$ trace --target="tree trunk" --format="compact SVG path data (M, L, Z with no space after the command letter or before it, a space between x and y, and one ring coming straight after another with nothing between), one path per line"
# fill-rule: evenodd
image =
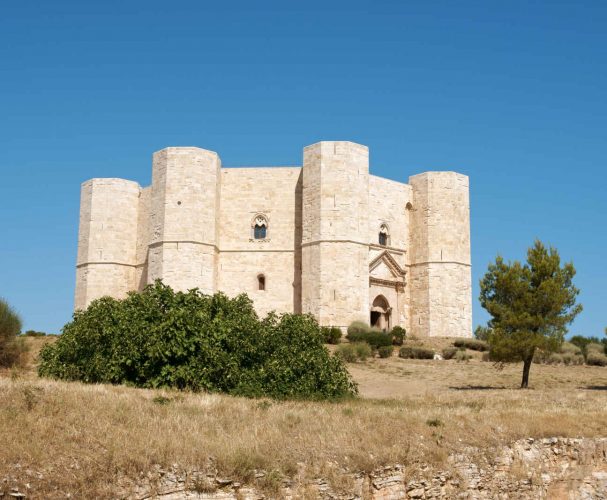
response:
M524 359L523 374L521 385L521 388L528 388L529 374L533 358L533 352Z

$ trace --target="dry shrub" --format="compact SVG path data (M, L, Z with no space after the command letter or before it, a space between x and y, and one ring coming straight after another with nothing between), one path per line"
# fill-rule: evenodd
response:
M565 354L577 355L581 355L582 354L582 350L576 345L570 342L563 342L560 349L560 353Z
M472 355L468 353L464 350L463 349L459 349L456 354L455 357L456 361L461 362L465 362L469 361L472 357Z
M458 349L454 347L448 347L444 349L443 349L442 353L443 359L448 360L453 359L458 351Z
M565 352L561 355L563 361L565 365L582 365L584 362L584 358L581 354L580 350L580 354L576 354L569 352Z
M392 356L393 351L393 347L391 346L381 346L378 350L379 357L382 358L388 358Z
M489 347L488 343L482 340L465 338L460 339L456 339L453 344L455 347L474 350L479 351L488 351Z
M589 351L586 360L586 364L593 366L607 366L607 357L606 355L596 351Z
M364 361L371 356L373 351L367 343L363 342L353 342L355 343L344 344L340 344L335 351L335 355L342 359L343 361L348 362Z
M373 351L370 345L365 342L356 342L353 344L357 356L360 361L365 361L368 357L372 356Z
M341 359L346 362L352 363L357 361L357 356L354 344L339 344L335 351L335 355Z
M400 347L399 354L399 358L412 359L434 359L434 352L433 350L421 347L410 346Z
M593 343L589 343L586 347L586 352L589 354L595 352L593 353L605 354L605 349L603 345L599 343L591 342Z
M547 363L550 364L559 364L563 363L563 355L559 353L550 353L549 358L548 356Z

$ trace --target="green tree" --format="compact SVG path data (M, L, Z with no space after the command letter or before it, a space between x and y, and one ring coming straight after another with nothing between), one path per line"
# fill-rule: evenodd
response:
M474 335L475 339L484 341L487 342L491 333L491 329L488 327L480 325L478 325L474 331Z
M572 282L576 270L571 262L561 266L560 256L555 248L548 248L537 239L534 246L528 249L526 264L517 261L506 263L501 256L496 257L495 263L490 264L487 272L480 282L480 303L492 316L487 326L492 330L488 340L491 350L491 359L506 362L523 361L523 370L521 388L528 388L530 367L536 350L555 351L561 344L567 331L567 327L582 310L582 305L575 302L579 292Z
M21 319L11 306L4 300L0 298L0 366L8 367L14 365L19 359L20 355L24 349L23 342L16 337L20 333L22 324Z

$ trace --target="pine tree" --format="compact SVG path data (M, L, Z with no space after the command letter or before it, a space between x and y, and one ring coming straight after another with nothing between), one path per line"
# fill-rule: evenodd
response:
M582 305L575 302L580 291L571 283L576 272L572 262L561 265L559 253L554 247L547 248L537 239L535 243L527 252L527 261L524 265L517 261L506 263L501 256L496 257L495 263L490 264L487 272L480 283L481 290L480 299L481 304L492 317L487 326L492 330L488 340L491 348L490 356L493 360L506 362L523 361L522 389L528 387L530 369L534 354L537 349L550 352L559 348L567 331L567 327L582 310Z

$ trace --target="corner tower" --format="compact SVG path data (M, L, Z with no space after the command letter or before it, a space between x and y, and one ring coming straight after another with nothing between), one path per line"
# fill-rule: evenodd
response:
M170 147L154 153L153 162L152 187L150 209L150 227L147 276L149 284L159 278L176 290L184 291L197 287L204 293L213 294L216 289L217 217L218 213L220 172L221 161L215 152L193 147Z
M85 309L92 300L108 295L117 298L123 298L129 290L136 289L136 245L139 198L141 189L138 183L122 179L110 178L101 179L97 178L84 182L81 187L81 196L77 262L76 273L75 309Z
M428 336L472 337L469 192L469 181L467 176L453 172L426 172L409 178L413 191L413 203L410 222L410 273L408 281L410 288L410 331L413 335Z
M368 321L369 313L368 295L369 287L368 257L369 155L367 147L350 142L320 142L304 148L302 204L302 312L313 314L321 324L345 327L354 320Z

